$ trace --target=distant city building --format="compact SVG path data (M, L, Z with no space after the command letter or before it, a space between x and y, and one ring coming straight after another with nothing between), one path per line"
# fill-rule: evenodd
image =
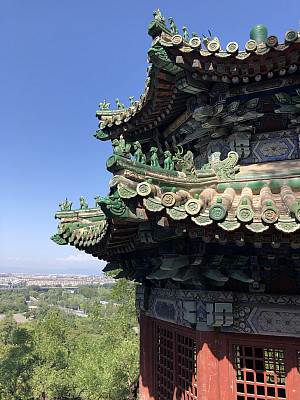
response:
M7 276L3 274L4 275L0 275L0 288L19 287L23 285L28 286L32 286L49 287L53 286L70 287L76 287L80 285L96 285L111 284L116 283L114 279L103 276L87 275L78 275L74 274L70 275L64 274L63 275L55 274L54 275L50 274L45 275L41 274L11 274Z

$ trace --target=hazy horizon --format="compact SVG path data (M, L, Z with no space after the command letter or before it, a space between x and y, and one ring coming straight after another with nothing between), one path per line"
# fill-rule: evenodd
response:
M77 254L73 255L72 254L66 257L59 257L55 260L45 260L41 267L39 260L12 257L10 261L12 265L5 265L1 262L0 269L0 273L23 273L36 274L40 273L47 274L79 274L98 275L102 274L102 270L105 266L106 262L84 253L79 253L77 250ZM21 265L15 265L19 263Z
M88 273L74 272L76 273L71 272L67 273L57 272L48 272L50 273L44 272L27 272L29 271L23 272L15 271L9 272L4 270L4 271L0 273L0 279L1 277L1 276L10 275L18 275L16 274L25 275L29 275L48 276L53 276L51 275L60 276L73 276L71 275L80 276L104 276L103 272L102 271L99 273Z

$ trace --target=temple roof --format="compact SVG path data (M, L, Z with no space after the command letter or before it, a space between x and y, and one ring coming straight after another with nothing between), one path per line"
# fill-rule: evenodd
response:
M284 43L279 44L276 37L267 35L265 26L254 26L244 51L239 51L237 44L232 42L222 52L218 38L207 37L202 40L194 34L189 38L186 27L181 37L171 17L169 29L158 9L148 28L153 41L148 52L149 65L144 92L138 102L131 97L128 109L117 99L117 110L109 110L109 104L104 100L96 114L99 120L99 129L94 135L98 140L112 140L113 155L108 158L106 166L113 176L109 184L110 190L106 197L95 196L95 205L92 209L80 197L80 209L71 211L72 203L65 199L55 217L60 219L57 233L50 239L61 245L69 244L94 256L109 262L104 271L121 269L118 276L142 282L182 283L186 285L210 287L223 285L233 280L259 287L258 269L262 268L266 284L271 285L272 269L280 268L282 260L290 277L297 276L300 263L300 171L299 162L300 84L299 67L300 41L298 32L291 30L286 33Z
M182 35L173 32L160 22L153 20L149 25L148 29L149 35L153 37L152 47L159 44L172 54L176 48L175 54L192 54L199 60L203 62L209 61L217 64L230 58L230 62L225 64L225 69L221 66L215 68L215 72L219 74L231 75L235 76L240 72L245 76L250 76L259 72L259 67L265 67L266 71L278 71L282 68L288 67L299 60L299 47L295 46L299 43L299 32L291 29L286 32L283 42L279 43L277 37L273 35L267 37L267 29L262 25L258 25L251 30L252 38L245 45L245 49L240 51L237 42L231 42L227 44L226 50L222 50L218 37L205 37L202 39L193 33L190 39L186 29ZM213 73L212 65L201 68L196 62L195 65L188 65L187 67L205 71ZM246 66L240 67L241 71L237 69L243 60L253 72L246 71ZM237 64L235 68L231 68L227 70L226 66L230 64L234 59ZM263 64L252 65L257 59ZM285 61L277 58L281 56L287 57ZM175 64L184 64L179 60L175 60ZM267 55L268 62L264 63Z
M284 42L278 44L278 39L273 35L267 36L266 28L260 25L253 28L252 37L245 45L245 50L239 51L237 43L233 42L228 44L225 51L221 50L218 38L207 37L202 40L194 34L190 39L185 27L183 35L179 34L172 18L168 18L171 26L167 27L165 21L160 12L155 12L155 18L149 25L148 30L153 39L152 45L148 52L148 61L153 64L148 69L145 90L137 102L130 98L131 105L127 108L117 99L117 110L109 110L108 105L105 101L100 104L100 109L96 114L99 119L99 130L94 134L98 139L105 140L116 138L121 134L126 134L129 140L134 140L135 136L140 140L147 137L146 131L154 132L157 127L164 132L171 120L178 125L188 119L190 115L186 107L187 99L197 95L199 105L199 96L210 96L228 91L230 98L243 93L242 86L250 84L248 94L252 95L263 90L268 90L288 86L290 77L298 71L300 62L300 45L299 32L290 29L285 35ZM300 86L300 78L294 80L292 84ZM247 95L247 89L243 94Z
M59 244L69 244L107 259L116 252L132 250L141 246L141 231L149 229L149 221L156 226L169 227L176 229L188 230L190 237L196 236L200 226L203 230L202 234L214 240L222 241L223 234L217 234L218 231L227 232L227 240L255 243L255 234L264 233L264 243L289 243L296 249L300 244L290 235L300 229L299 162L274 163L274 168L270 165L263 175L258 176L257 172L260 167L254 165L242 168L240 172L235 171L235 161L230 166L227 159L220 171L220 164L216 164L214 169L199 172L197 177L174 171L171 179L163 168L149 169L145 179L145 166L117 156L112 156L113 160L109 160L109 170L114 170L115 175L110 182L111 193L105 198L96 197L95 208L71 211L65 210L56 213L56 218L61 219L57 235L52 239ZM233 172L240 179L230 180L229 177ZM107 225L113 226L112 231Z
M121 269L117 278L125 277L138 281L145 279L154 281L169 280L187 285L210 287L226 284L229 279L251 284L255 280L251 276L251 266L261 265L266 269L266 273L280 264L280 258L290 254L289 269L291 273L299 268L300 228L300 194L292 189L299 186L299 178L291 178L281 182L275 180L267 182L262 180L233 185L221 184L203 189L194 186L188 190L182 182L181 188L164 189L151 181L139 179L132 181L127 174L114 176L110 182L111 192L106 198L100 199L96 207L88 210L62 211L56 213L56 218L61 219L57 234L51 238L58 244L69 244L94 256L109 261L105 271ZM250 257L254 248L256 256Z

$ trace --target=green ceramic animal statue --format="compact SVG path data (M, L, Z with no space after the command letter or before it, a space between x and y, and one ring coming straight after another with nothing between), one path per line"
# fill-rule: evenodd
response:
M183 34L183 40L187 42L189 42L189 36L187 32L187 29L184 25L182 29L184 33Z
M158 148L154 147L151 147L150 149L151 155L150 159L151 167L159 167L158 157L157 154Z
M88 209L88 203L85 202L84 197L81 196L80 199L80 209L84 209L84 210Z
M124 109L124 104L121 104L120 100L117 98L116 101L117 109L119 110L120 109Z
M173 35L178 34L179 34L179 32L176 26L172 17L171 17L169 18L168 19L168 20L170 24L170 29Z
M140 142L136 141L133 145L135 151L134 155L135 159L135 162L140 162L138 163L146 164L146 157L144 153L142 151Z
M172 155L170 151L168 150L167 149L164 153L165 158L164 163L164 169L171 170L173 171L174 169L174 163L172 159Z

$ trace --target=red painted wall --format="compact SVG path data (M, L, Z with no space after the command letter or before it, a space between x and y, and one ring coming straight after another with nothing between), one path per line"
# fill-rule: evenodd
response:
M195 398L203 400L237 400L250 398L257 399L267 399L267 389L263 388L267 386L272 390L272 384L251 382L236 380L236 356L234 352L238 347L249 351L262 348L262 352L271 348L271 353L278 349L282 350L284 354L284 375L285 383L280 393L285 390L285 399L290 400L300 400L300 339L259 335L225 333L216 331L202 332L161 321L141 315L140 322L141 328L140 365L140 400L147 400L190 400ZM266 391L265 396L261 396L256 393L250 396L245 393L241 394L237 388L244 387L246 392L249 385L254 390L255 385L261 385L260 389ZM252 361L259 360L246 354L242 357L247 368L241 370L245 377L246 373L259 376L254 367L254 373L247 369ZM193 368L196 364L196 375ZM277 396L271 398L278 399L282 398ZM264 372L268 375L273 373Z

